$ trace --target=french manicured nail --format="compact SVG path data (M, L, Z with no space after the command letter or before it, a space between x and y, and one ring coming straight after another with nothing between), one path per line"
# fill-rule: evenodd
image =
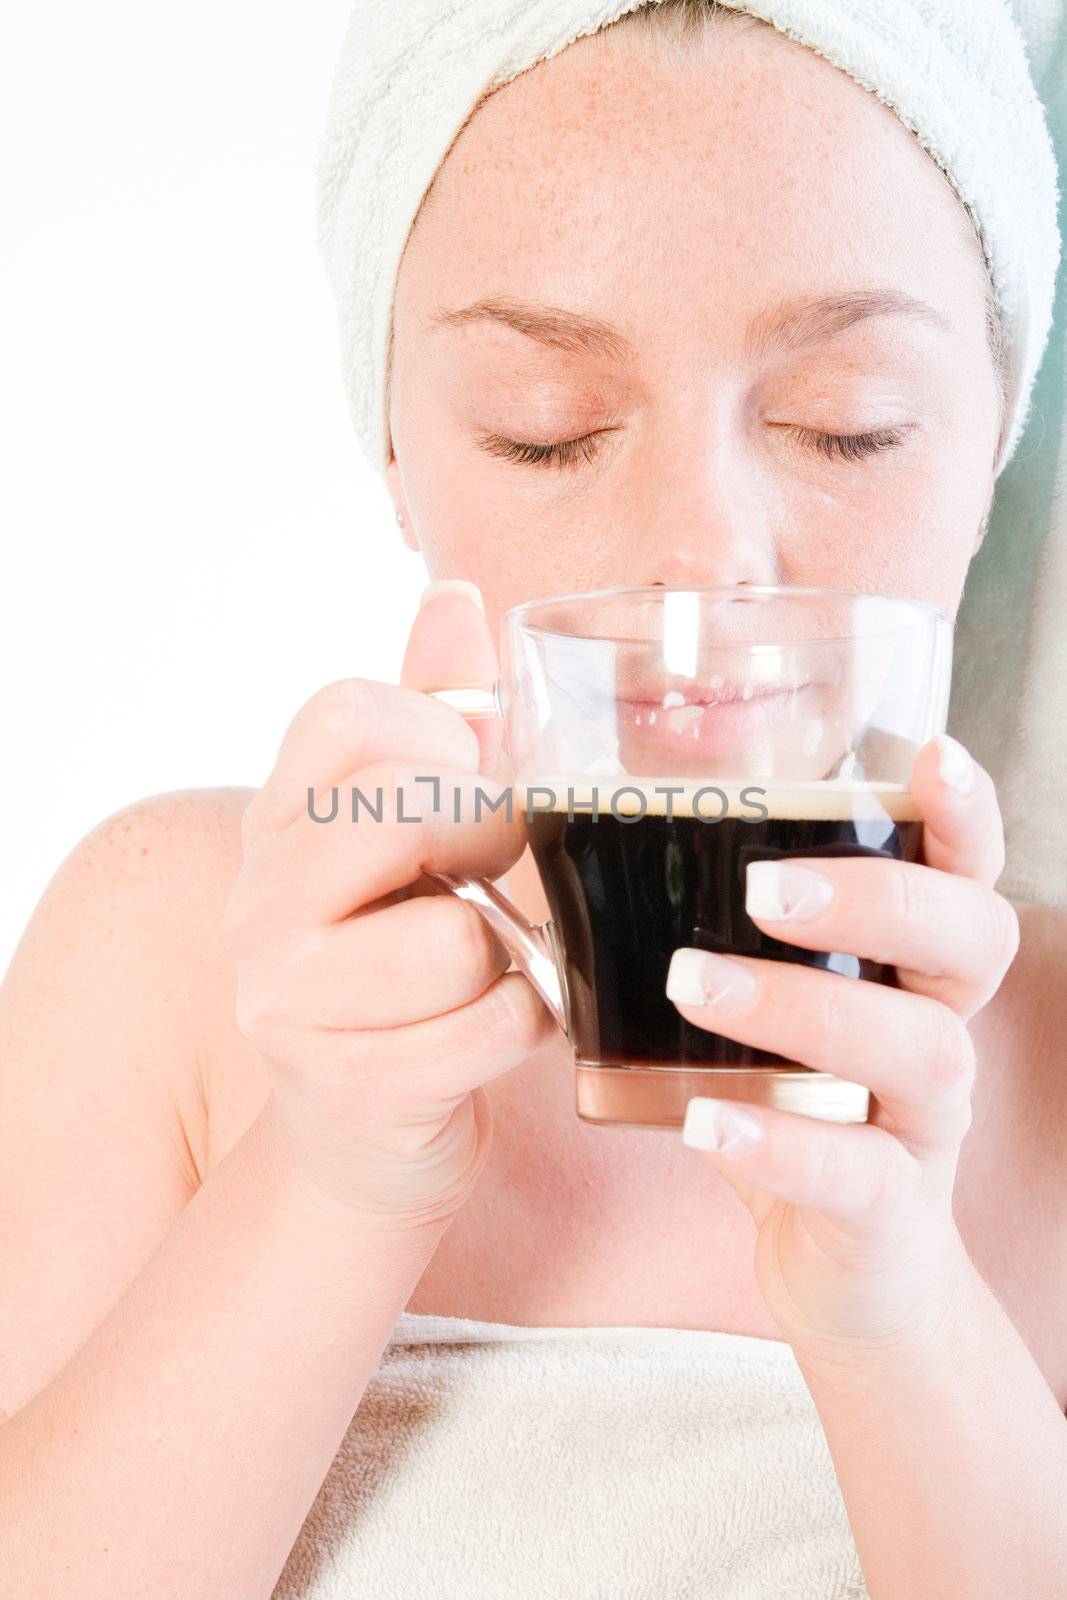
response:
M937 735L937 742L940 752L939 775L943 782L959 793L966 794L973 788L975 775L974 762L964 746L948 734Z
M444 579L431 582L422 591L419 602L420 608L430 599L449 591L465 594L477 607L480 612L485 615L484 603L479 587L471 581L459 579Z
M763 1136L762 1126L756 1118L746 1111L729 1103L705 1097L695 1097L688 1100L682 1134L682 1141L691 1148L728 1154L750 1149L759 1143Z
M674 950L666 979L666 994L669 999L690 1006L713 1006L724 1009L745 1005L754 995L758 986L755 978L745 967L727 958L692 947L682 947Z
M817 916L829 906L833 898L833 883L825 875L809 869L779 861L758 861L747 864L745 909L750 915L775 920L805 920Z

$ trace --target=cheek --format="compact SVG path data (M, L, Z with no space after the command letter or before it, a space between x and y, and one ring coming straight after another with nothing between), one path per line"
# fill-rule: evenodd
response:
M415 448L398 446L407 501L430 578L461 576L478 583L493 627L508 607L539 596L606 588L631 580L621 552L632 539L634 517L617 514L616 497L595 489L587 478L584 490L568 477L547 470L543 486L535 470L518 468L493 460L442 432L436 439L428 426Z
M825 495L822 508L808 505L801 515L807 520L808 536L796 546L812 575L806 581L879 593L902 594L925 600L954 616L959 602L990 487L988 469L984 481L979 464L939 446L923 463L859 479L860 486Z

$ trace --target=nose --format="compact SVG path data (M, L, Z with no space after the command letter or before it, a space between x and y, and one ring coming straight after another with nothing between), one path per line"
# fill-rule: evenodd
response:
M776 513L776 496L762 461L726 418L706 418L673 434L672 444L649 477L638 511L639 532L632 543L633 582L642 586L760 585L781 583L781 554L776 541L781 518Z

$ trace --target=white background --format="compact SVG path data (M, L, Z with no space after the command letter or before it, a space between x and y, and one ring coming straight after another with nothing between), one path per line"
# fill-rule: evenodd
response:
M0 430L5 464L0 472L2 735L0 962L3 971L42 890L64 856L98 821L142 796L192 787L261 784L290 718L319 685L353 673L395 681L426 569L402 543L384 484L365 462L350 425L341 383L332 302L315 243L313 163L350 0L319 0L302 8L275 0L192 0L171 11L134 0L23 6L6 32L0 68L0 136L5 234L0 260Z

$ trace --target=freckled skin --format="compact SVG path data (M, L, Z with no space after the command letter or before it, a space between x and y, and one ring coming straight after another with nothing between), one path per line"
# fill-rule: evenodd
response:
M538 595L642 583L786 582L915 595L955 614L992 492L998 422L994 374L985 335L982 260L967 218L942 173L891 111L823 59L766 27L714 25L703 45L660 48L624 24L577 43L495 92L471 119L441 168L404 253L396 295L389 482L411 548L421 548L431 577L464 576L481 586L494 635L505 608ZM950 337L892 317L870 322L815 350L746 360L741 341L749 317L784 298L877 286L901 289L930 303L956 324ZM517 332L485 323L443 333L422 327L427 313L490 295L526 298L598 315L620 327L638 350L630 366L542 349ZM856 433L905 419L922 425L905 446L858 462L829 461L777 424ZM478 447L480 431L543 444L578 437L609 420L621 426L598 440L598 458L572 467L516 465Z

